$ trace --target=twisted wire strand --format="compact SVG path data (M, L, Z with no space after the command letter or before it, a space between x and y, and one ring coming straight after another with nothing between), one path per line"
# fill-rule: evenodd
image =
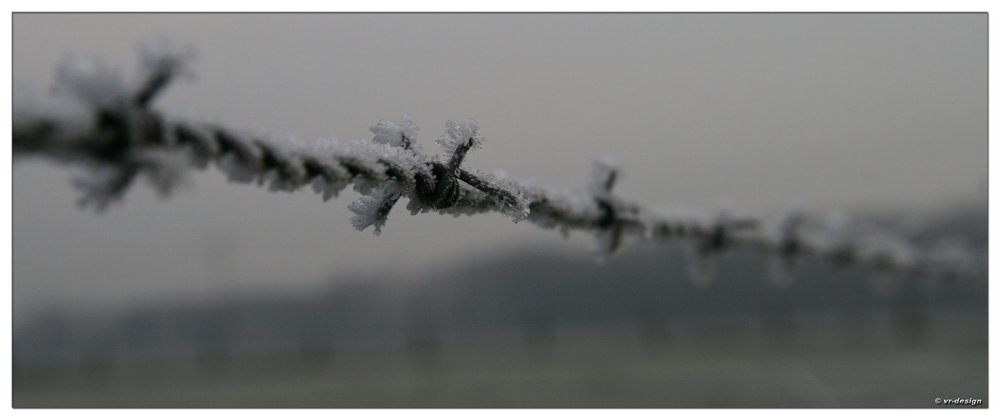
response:
M626 236L652 241L685 243L692 260L692 279L706 284L712 277L711 257L730 249L746 248L759 250L775 258L773 279L776 285L787 285L798 262L809 256L842 265L863 264L871 266L879 276L982 280L986 271L986 258L960 245L948 244L925 250L888 231L806 226L804 212L790 212L776 221L718 213L714 219L658 212L612 192L620 169L608 160L596 159L587 191L550 188L534 181L518 181L499 171L489 174L460 167L465 155L483 145L476 123L448 122L439 142L448 155L430 158L413 142L418 128L406 117L399 123L381 121L373 127L374 141L340 142L325 139L310 143L243 131L214 122L169 118L152 108L153 98L183 71L188 57L181 52L147 52L140 81L131 88L109 72L78 61L65 62L57 73L56 106L42 106L31 100L14 100L12 146L15 157L41 156L90 168L90 175L74 182L84 192L80 204L102 210L120 198L139 175L145 175L163 195L182 182L188 168L205 168L211 161L235 182L266 184L272 191L294 191L309 185L327 201L351 183L364 197L348 206L356 215L351 221L359 231L373 225L377 235L394 205L403 195L409 198L407 209L413 213L435 211L443 214L468 215L494 211L564 233L579 229L597 234L599 257L611 256L621 248Z

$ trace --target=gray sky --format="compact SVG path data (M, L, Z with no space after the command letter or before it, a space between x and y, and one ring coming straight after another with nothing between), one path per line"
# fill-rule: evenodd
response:
M740 213L804 205L816 209L933 208L984 197L987 172L987 16L983 14L638 14L164 15L18 15L13 15L13 79L45 89L51 86L57 62L69 52L99 57L130 74L138 65L138 42L161 35L196 48L195 78L174 84L155 104L163 110L188 111L307 140L333 135L342 140L371 138L368 128L382 118L397 121L407 113L421 128L419 140L432 155L446 120L475 118L489 141L466 161L466 167L483 170L502 169L521 179L534 178L556 187L585 188L592 158L613 153L624 169L618 191L648 204L711 210L723 204ZM417 278L468 259L525 245L545 246L571 253L586 253L592 240L580 234L565 242L558 234L494 214L457 218L426 214L410 216L400 204L379 237L352 229L347 205L359 196L349 190L327 204L310 191L274 194L253 186L229 184L215 168L194 175L190 188L162 201L142 182L104 215L79 210L69 180L76 170L42 161L15 161L13 173L13 273L15 314L52 304L117 306L139 299L166 300L260 290L308 290L336 275L366 272Z

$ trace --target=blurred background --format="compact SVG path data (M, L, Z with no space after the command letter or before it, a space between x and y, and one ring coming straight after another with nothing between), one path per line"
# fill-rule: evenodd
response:
M394 210L380 236L353 230L347 205L359 195L349 190L327 203L310 191L287 194L227 181L215 168L193 174L188 187L163 200L142 183L103 215L80 209L70 179L79 169L33 159L13 161L13 404L21 407L932 407L934 398L981 398L987 406L987 301L985 281L948 285L908 279L890 293L869 287L870 269L806 261L787 290L768 286L763 256L744 250L719 257L718 278L709 288L697 288L685 279L686 263L671 244L634 245L603 265L592 258L593 237L576 233L568 237L493 213L459 218ZM885 226L923 247L948 238L985 254L987 246L987 15L977 14L13 14L13 86L47 94L60 61L70 54L97 58L134 76L140 42L163 37L196 50L191 77L174 83L154 104L172 115L206 116L233 125L301 139L367 139L375 122L409 115L422 129L417 141L432 155L446 120L476 118L488 143L464 164L571 189L586 188L592 158L612 154L625 172L615 191L652 206L757 215L800 207L820 215L836 210L858 221Z

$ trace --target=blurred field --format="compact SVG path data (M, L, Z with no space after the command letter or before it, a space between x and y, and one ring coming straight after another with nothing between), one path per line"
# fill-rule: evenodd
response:
M775 288L767 280L766 259L751 252L733 252L718 259L718 277L710 287L700 288L687 281L683 256L668 247L638 247L600 266L584 256L567 257L536 250L489 258L404 285L373 275L332 282L327 290L303 296L268 294L166 306L148 305L88 318L69 310L41 312L14 331L13 407L538 407L698 408L703 407L878 407L955 409L970 406L936 405L934 399L974 398L988 406L988 286L985 278L962 282L934 282L933 278L906 278L886 292L873 289L870 267L836 267L822 261L804 260L791 287ZM986 250L986 212L929 225L927 239L962 233L975 249Z
M529 340L513 331L471 336L442 336L436 346L359 348L322 355L235 357L193 362L173 361L15 369L13 381L13 407L657 407L935 407L934 398L981 398L988 407L988 361L985 310L935 311L916 340L884 313L874 313L858 327L836 314L798 315L791 329L775 329L756 319L724 318L674 319L659 335L621 324L558 328L551 340Z

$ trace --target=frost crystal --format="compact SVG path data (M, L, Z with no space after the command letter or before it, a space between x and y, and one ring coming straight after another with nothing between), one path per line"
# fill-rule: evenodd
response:
M227 178L230 182L245 183L250 183L255 179L256 174L252 169L241 163L239 158L232 152L228 152L220 157L217 161L217 167L223 172L227 174Z
M73 180L74 186L82 191L84 195L78 202L80 207L86 207L93 204L99 213L105 211L111 202L118 200L134 179L135 168L121 168L108 166L92 167L87 175L76 176Z
M182 48L170 39L162 37L154 41L143 42L140 47L142 72L139 84L134 91L135 95L134 99L141 105L145 105L176 76L185 74L187 64L194 55L194 50L190 47Z
M610 157L604 157L593 161L590 183L587 188L592 195L599 196L609 193L613 187L618 175L618 166L614 159Z
M594 254L597 258L599 262L604 262L618 251L622 244L622 229L618 228L614 228L612 229L599 231L596 235L597 239L597 245L594 251Z
M146 172L147 179L154 185L160 195L165 197L174 189L179 186L184 186L188 184L187 173L187 164L191 161L190 153L180 152L172 152L160 150L150 150L144 152L138 156L137 161L141 162L147 169Z
M446 122L446 131L437 141L446 155L454 155L463 148L467 148L469 151L481 148L487 139L478 135L478 125L475 120L470 119L468 123L458 123L452 119Z
M98 60L82 58L78 56L69 56L62 61L57 69L57 82L54 92L57 96L71 97L85 104L96 107L109 107L124 99L127 91L121 82L122 78L119 72Z
M385 225L389 213L396 202L400 198L404 191L398 183L394 181L388 181L381 187L375 189L368 195L362 197L348 206L349 210L355 213L351 220L353 226L359 230L363 230L369 226L374 225L374 235L380 235L381 227Z
M385 120L381 120L376 124L370 127L370 129L374 135L373 140L376 143L385 144L396 147L401 147L405 149L413 149L417 154L421 152L419 145L415 143L419 130L408 115L403 117L399 124Z

